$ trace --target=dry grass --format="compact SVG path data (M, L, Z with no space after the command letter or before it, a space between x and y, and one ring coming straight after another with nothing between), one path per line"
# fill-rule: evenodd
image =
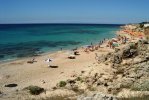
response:
M141 95L136 97L130 96L127 98L123 97L118 99L119 100L149 100L149 95Z

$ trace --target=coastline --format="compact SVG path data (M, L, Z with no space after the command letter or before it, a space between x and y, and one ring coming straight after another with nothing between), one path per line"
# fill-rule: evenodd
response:
M3 36L1 37L0 42L1 43L0 46L0 61L9 59L18 58L27 57L42 53L57 51L61 49L62 48L68 50L69 50L74 47L79 47L85 45L92 43L90 42L95 43L102 39L107 37L112 38L115 31L116 31L119 29L119 25L103 25L103 26L99 24L100 25L71 25L67 24L63 26L64 25L59 24L53 25L54 24L43 25L38 24L40 25L33 24L35 25L28 25L30 26L24 25L0 25L5 28L1 29L0 35L2 35L4 34L5 39L3 39ZM9 29L9 27L11 28L13 29ZM11 37L10 39L8 38ZM8 26L8 30L7 28Z
M38 66L38 64L46 66L48 69L48 65L45 61L45 59L49 58L50 56L50 58L55 60L56 58L57 60L57 56L59 59L59 55L60 56L64 56L62 57L60 57L61 58L60 61L63 60L64 59L68 61L66 62L73 62L67 58L70 54L70 50L71 52L70 48L69 50L65 50L59 51L61 50L57 51L44 53L39 56L35 57L29 57L21 58L21 59L19 58L15 60L6 62L1 62L0 65L1 72L3 68L4 69L10 69L12 70L15 66L17 69L20 65L23 66L36 66L36 63ZM90 54L86 54L88 53L84 52L84 49L81 48L84 46L80 47L79 46L78 51L82 54L79 56L83 56L81 57L77 56L80 57L78 58L82 60L84 58L84 54L86 56L85 59L86 57L85 61L86 59L88 63L88 61L91 62L95 61L94 62L96 61L94 60L93 60L95 55L94 53L98 51L92 52ZM33 64L28 64L27 61L33 58L34 58L35 58L36 61L37 59L37 64L36 62ZM92 59L88 59L88 55L90 55L92 56ZM8 74L10 74L6 72L8 72L10 71L6 70L2 72L4 72L6 74L7 73ZM101 48L101 52L102 50L104 54L104 50L106 48ZM67 63L63 65L65 65L65 69L67 65L68 67ZM6 75L1 75L3 76L0 76L0 78L1 78ZM79 61L79 63L83 63L82 62ZM102 45L105 46L105 43ZM106 50L105 50L106 53L108 51ZM86 65L86 61L84 63ZM14 73L16 70L15 68ZM64 62L62 61L64 64L65 60ZM30 70L29 68L28 70ZM11 70L10 72L11 74ZM70 73L72 73L71 71ZM77 61L77 58L76 59ZM74 68L73 69L74 71Z
M27 61L32 59L34 57L24 58L10 62L5 62L7 63L0 64L0 71L1 69L0 78L1 82L0 83L0 90L7 94L11 94L11 95L15 96L15 90L20 91L24 88L30 85L34 85L42 87L46 89L47 90L46 94L42 94L41 97L51 96L60 94L64 95L69 94L67 95L71 95L75 93L71 91L58 90L54 91L50 89L54 87L61 81L65 81L69 79L74 79L78 76L82 75L82 72L85 72L85 77L89 77L97 73L103 74L103 75L106 80L110 78L111 76L110 74L114 75L113 74L113 69L111 66L111 62L110 64L102 63L98 63L96 59L96 53L99 57L105 55L106 55L115 51L115 49L113 49L107 46L107 45L112 39L108 40L106 40L100 47L98 50L96 50L89 52L84 52L84 48L79 47L77 51L81 54L80 55L76 55L76 59L67 59L70 54L70 50L65 50L53 52L52 53L50 52L44 53L40 56L35 57L35 62L31 64L27 63ZM14 83L18 84L18 86L14 88L8 88L4 87L5 85L10 83ZM136 37L135 40L134 40L128 35L129 40L128 43L132 42L130 41L139 41ZM128 44L121 44L116 48L121 49ZM52 62L48 63L44 61L48 58L52 59ZM50 69L49 64L51 65L58 66L58 68L51 68ZM123 35L123 33L115 33L115 34L124 36ZM21 95L16 95L20 98L22 98ZM86 88L84 86L83 84L82 88ZM92 75L88 75L89 72Z
M25 60L29 59L36 58L47 55L55 54L59 52L67 52L72 51L72 49L77 47L79 49L83 48L84 46L91 45L89 44L84 45L86 44L82 45L78 47L79 46L74 46L69 49L69 48L62 50L49 51L42 53L38 54L40 55L29 57L24 57L16 58L1 60L0 62L0 66L2 64L9 63L21 60ZM113 36L114 39L117 34L116 32L117 32L117 31L114 32L115 36ZM97 43L92 45L97 45L99 42L100 41L96 41L96 42ZM111 39L113 38L109 38L107 39ZM104 41L104 38L103 39ZM101 39L101 41L102 41L102 40ZM94 42L95 42L95 41L94 40Z

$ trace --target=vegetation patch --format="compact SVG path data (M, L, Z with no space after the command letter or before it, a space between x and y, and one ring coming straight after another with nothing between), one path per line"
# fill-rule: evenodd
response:
M37 86L31 86L33 85L26 87L25 89L29 90L30 94L34 95L38 95L46 90L43 90L45 89Z
M82 78L80 77L78 77L77 76L76 81L80 81L81 83L84 82Z
M59 83L59 87L65 87L67 83L64 81L60 81Z

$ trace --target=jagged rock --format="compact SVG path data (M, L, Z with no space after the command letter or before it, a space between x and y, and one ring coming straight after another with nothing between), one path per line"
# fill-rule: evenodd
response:
M116 69L117 68L121 67L121 65L119 64L113 63L111 66L111 67Z
M108 93L113 94L118 94L116 93L120 92L121 88L121 83L119 82L113 82L115 83L111 83L108 87L108 91L107 89Z
M122 61L122 56L120 52L119 53L115 53L111 59L112 62L118 64L120 64Z
M104 86L107 87L109 86L108 83L104 83Z
M141 40L140 42L142 42L144 44L149 44L149 41L145 40Z
M137 74L135 73L130 73L132 74L125 76L128 78L137 78Z
M75 84L76 83L75 80L68 79L67 82L67 83L71 84Z
M104 62L108 59L106 55L102 55L100 58L100 62Z
M107 95L102 93L95 93L89 96L85 96L85 95L78 96L77 100L119 100L117 98L111 95Z
M103 85L103 82L99 80L97 82L97 86L102 85Z
M108 53L106 56L106 58L110 58L113 54L114 53Z
M142 62L143 59L139 57L135 57L133 60L133 64L136 64Z
M149 60L149 53L146 53L145 59Z
M71 85L71 89L76 92L80 91L79 90L79 89L78 85Z
M128 58L130 55L130 46L127 46L123 48L123 58Z
M115 53L120 51L120 49L119 48L115 48Z
M125 58L130 58L136 56L138 52L136 51L138 50L133 48L133 50L129 45L127 47L126 45L123 49L123 53L122 56L125 60Z

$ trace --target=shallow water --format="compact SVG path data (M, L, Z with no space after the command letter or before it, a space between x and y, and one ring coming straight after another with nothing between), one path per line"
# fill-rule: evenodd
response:
M120 29L120 25L116 25L108 24L109 25L103 24L1 24L0 27L0 60L14 59L16 58L25 57L36 56L41 53L45 52L54 51L60 50L60 48L66 49L70 49L93 43L97 43L105 38L111 38L115 36L115 32Z

